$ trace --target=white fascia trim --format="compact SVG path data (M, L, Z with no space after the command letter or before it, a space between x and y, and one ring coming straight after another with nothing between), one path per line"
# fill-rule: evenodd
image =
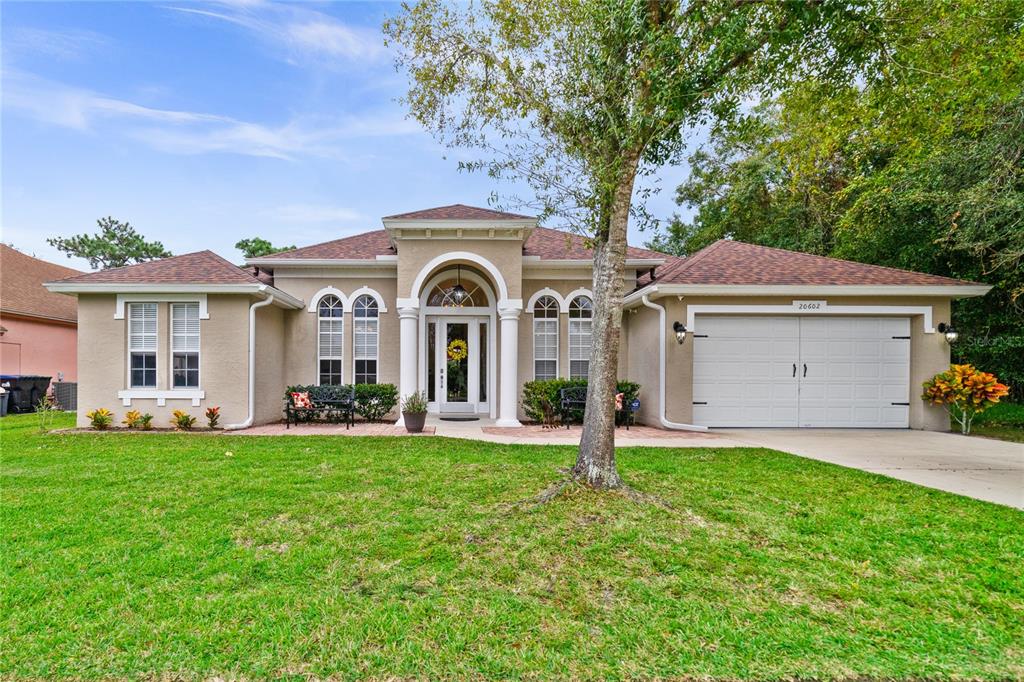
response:
M137 293L129 294L120 294L116 294L114 319L120 320L125 318L125 308L127 303L142 302L197 302L199 306L199 319L209 319L209 315L207 303L207 294L141 294Z
M640 304L640 299L645 295L683 295L778 296L897 296L901 297L916 296L931 296L957 298L984 296L992 287L988 285L782 285L744 285L654 284L629 294L624 300L625 304Z
M372 259L328 259L324 258L314 259L291 258L285 259L263 258L247 259L245 264L257 266L282 267L286 266L299 267L345 267L349 268L368 267L397 267L397 256L385 255L379 255Z
M523 269L553 269L588 268L593 266L593 259L542 259L538 256L523 256ZM665 259L626 259L625 264L627 268L635 268L656 267L665 263Z
M129 295L148 294L147 300L155 300L152 295L163 296L173 294L245 294L266 296L273 295L276 303L280 303L285 307L300 308L304 305L302 301L267 284L174 284L140 283L72 283L50 282L43 285L51 292L72 294L93 293L108 293ZM200 300L195 296L190 300Z
M165 406L167 400L190 400L193 407L200 407L200 401L205 399L205 391L194 389L183 389L165 390L136 388L117 391L117 397L122 400L123 406L131 406L133 399L155 399L160 407Z
M936 333L933 324L933 306L849 306L829 304L819 311L798 311L794 304L789 305L688 305L686 310L687 318L687 333L696 333L698 329L696 316L710 314L747 314L816 316L823 315L881 316L922 316L923 332L927 334Z

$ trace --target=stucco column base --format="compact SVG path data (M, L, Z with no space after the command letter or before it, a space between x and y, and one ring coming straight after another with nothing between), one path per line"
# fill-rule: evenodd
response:
M419 308L408 306L398 308L400 323L400 349L399 416L395 426L404 426L404 419L401 412L401 402L417 391L417 368Z
M506 308L499 310L501 339L499 380L500 384L500 397L498 418L494 425L501 427L521 427L522 425L517 418L518 349L518 321L521 312L521 308Z

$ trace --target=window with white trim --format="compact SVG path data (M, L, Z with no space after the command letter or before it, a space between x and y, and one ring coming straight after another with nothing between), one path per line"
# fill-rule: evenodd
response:
M155 388L157 383L157 303L130 303L128 317L129 381L129 386L133 388Z
M569 356L570 368L569 377L575 379L580 378L587 379L589 374L589 362L592 346L592 333L593 301L587 296L580 295L571 301L569 307Z
M331 295L326 295L318 302L318 384L323 385L335 385L343 383L343 304L337 296Z
M363 295L355 300L353 307L354 347L354 384L377 384L379 330L379 308L376 299L369 295Z
M559 305L557 300L550 296L542 296L535 303L533 312L534 322L534 380L548 380L558 378L558 369Z
M171 303L171 324L172 388L199 388L200 333L199 302L192 303Z

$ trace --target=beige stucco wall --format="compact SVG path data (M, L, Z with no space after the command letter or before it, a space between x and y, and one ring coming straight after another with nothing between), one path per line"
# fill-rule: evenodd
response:
M410 297L411 288L417 276L424 267L436 257L454 252L468 252L480 256L493 264L501 273L507 286L509 299L524 298L522 291L522 243L517 240L504 240L490 241L483 239L473 239L453 240L449 239L427 240L400 240L398 244L397 295L400 299ZM444 267L457 264L474 264L471 260L452 259L445 262ZM420 292L413 292L411 297L417 297Z
M295 311L288 311L273 305L260 307L256 309L254 424L262 424L277 421L282 418L283 401L282 397L286 386L284 374L285 345L284 322L285 316Z
M209 295L208 300L209 319L200 321L200 388L206 394L199 407L193 407L190 399L169 398L161 408L155 399L133 399L131 406L124 406L116 393L128 388L127 319L114 319L116 296L112 294L83 294L78 297L79 320L78 349L79 384L78 389L78 426L88 426L87 412L102 406L112 411L117 425L130 409L154 414L154 426L167 428L173 410L182 409L196 416L199 424L206 423L203 414L208 406L221 406L221 425L245 420L247 410L248 310L250 297L239 295ZM169 319L169 303L158 302L157 390L170 390Z
M790 305L794 297L687 297L681 301L675 296L664 296L653 301L666 307L666 409L668 420L688 424L692 418L692 336L682 345L676 343L671 328L675 320L686 322L686 305ZM909 421L911 429L948 430L948 420L943 410L927 405L919 399L920 387L924 380L948 367L950 354L948 345L941 334L924 334L922 315L911 316L910 381L910 404ZM629 377L644 384L642 415L646 423L657 424L657 381L638 379L652 373L644 365L657 368L658 356L657 311L641 308L642 312L626 313L625 322L630 343L627 364ZM894 298L890 297L812 297L816 300L826 300L831 305L900 306L933 306L933 324L949 320L950 305L948 299L921 297Z

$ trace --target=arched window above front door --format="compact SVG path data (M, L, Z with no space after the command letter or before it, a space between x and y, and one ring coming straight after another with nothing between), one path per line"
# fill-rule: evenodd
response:
M479 285L465 277L461 277L461 283L466 292L466 296L461 303L456 301L452 293L459 281L455 278L444 280L433 287L427 299L427 306L444 307L484 307L488 305L487 295Z

